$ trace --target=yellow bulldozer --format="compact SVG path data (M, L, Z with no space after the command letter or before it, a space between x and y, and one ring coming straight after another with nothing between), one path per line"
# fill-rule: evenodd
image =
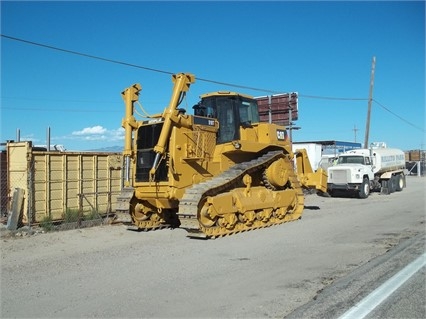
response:
M148 230L169 227L185 228L189 237L214 238L300 219L304 207L304 188L313 188L320 192L326 192L327 176L322 169L313 172L305 149L297 150L293 153L290 141L285 126L260 122L257 101L251 96L239 93L219 91L202 95L200 100L193 108L193 115L189 115L180 105L190 87L195 81L195 76L186 72L172 75L173 87L170 102L162 114L153 115L144 120L135 120L134 113L142 86L135 84L121 92L126 107L122 125L125 130L124 161L124 184L116 209L117 215L126 216L138 230Z

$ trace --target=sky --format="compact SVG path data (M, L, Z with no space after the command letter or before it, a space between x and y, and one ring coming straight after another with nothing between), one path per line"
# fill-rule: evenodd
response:
M201 94L221 90L235 91L255 96L294 92L299 93L298 120L293 123L301 129L291 131L294 142L333 140L364 143L367 124L368 101L373 57L375 57L374 87L369 130L369 142L385 142L387 146L406 150L425 149L425 1L355 1L310 2L274 1L155 2L139 1L122 2L106 1L85 2L51 1L41 2L1 1L1 124L0 141L21 139L33 141L33 145L46 145L47 130L50 129L51 143L62 145L68 150L83 151L124 145L123 130L121 126L124 110L121 91L135 83L140 83L143 89L138 100L149 114L161 113L170 100L172 87L171 74L185 72L194 74L196 78L183 103L189 113Z

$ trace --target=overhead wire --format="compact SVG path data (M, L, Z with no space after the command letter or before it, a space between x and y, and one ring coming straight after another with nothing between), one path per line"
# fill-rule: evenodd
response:
M316 99L334 100L338 100L355 101L364 101L369 99L367 98L356 98L338 97L330 97L320 96L310 95L298 94L299 97L309 98Z
M12 40L58 51L76 55L108 62L127 66L164 74L173 75L174 72L167 71L149 67L143 66L138 65L130 63L102 57L84 53L76 51L57 47L32 41L27 40L3 34L0 34L3 37ZM262 92L274 94L278 94L282 93L275 90L254 87L242 85L226 82L197 77L198 81L227 86L245 89ZM363 98L342 98L324 97L307 95L299 94L300 97L314 98L344 100L363 100Z
M159 73L173 75L173 72L158 69L134 64L117 60L102 57L62 48L23 39L3 34L0 35L4 38L32 45L80 56L99 60L112 63ZM250 90L274 94L280 94L280 92L273 90L253 87L208 79L199 77L197 77L197 80L209 83ZM364 101L369 99L367 98L359 98L337 97L321 96L300 94L299 92L298 96L304 98L330 100L353 101ZM411 126L424 132L425 130L413 124L392 111L381 103L374 99L371 99L385 110Z
M40 111L57 112L61 112L80 113L122 113L121 111L117 110L104 110L84 109L60 109L56 108L26 107L9 107L1 106L2 111L3 110L11 110L15 111L19 110L24 111Z
M423 132L426 132L424 128L421 128L417 126L406 120L397 114L392 111L384 105L375 99L372 99L372 101L379 105L381 107L385 110L391 114L395 116L407 124Z
M141 66L134 64L129 63L111 59L97 56L66 49L61 48L49 45L39 43L10 36L1 34L2 37L12 40L25 43L54 50L72 54L76 55L90 58L104 61L117 64L133 67L150 71L172 75L173 73L157 69Z

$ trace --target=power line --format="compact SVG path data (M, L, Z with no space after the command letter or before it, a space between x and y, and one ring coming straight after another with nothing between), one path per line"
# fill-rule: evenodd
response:
M29 108L21 107L6 107L2 106L1 109L5 110L22 111L38 111L59 112L82 113L118 113L121 111L111 110L104 110L106 109L101 110L79 109L61 109L45 108L41 108L27 107ZM409 125L425 133L425 130L417 126L405 119L395 113L385 106L373 98L373 102L377 103L380 106L385 110L395 116ZM355 131L355 140L356 138L356 133L359 129L355 127L352 131ZM78 102L77 100L73 102ZM85 101L80 101L83 102Z
M31 41L2 34L1 37L20 42L45 48L62 52L103 61L122 65L164 74L173 75L174 72L167 71L149 67L134 64L103 57L93 55L71 50L61 48ZM210 83L227 86L239 88L256 91L278 94L283 93L274 90L257 88L253 87L230 83L202 78L197 78L197 80ZM350 101L359 101L368 100L368 98L356 98L336 97L332 97L309 95L299 94L298 94L299 97L316 99ZM420 128L398 115L373 98L374 102L390 113L411 126L424 132L424 129ZM43 110L41 109L32 109L35 110Z
M141 66L129 63L101 57L84 53L79 52L60 48L49 45L39 43L18 38L2 34L0 35L3 37L12 40L29 44L46 48L59 51L76 55L90 58L104 61L123 65L137 68L155 72L168 74L172 75L173 73L157 69Z
M31 107L3 107L3 105L0 109L2 110L23 111L33 111L60 112L81 113L122 113L121 111L117 110L108 110L102 109L104 110L83 109L63 109L51 108Z
M19 38L1 34L2 37L12 40L45 48L67 53L85 57L99 60L131 67L142 69L149 71L166 74L173 75L174 72L167 71L129 63L108 58L93 55L71 50L61 48L31 41ZM245 89L255 91L265 92L267 93L278 94L283 93L274 90L258 88L254 87L236 84L203 78L198 76L196 80L210 83L227 86ZM324 97L307 95L299 94L300 97L313 98L322 99L345 100L366 100L361 98L342 98Z
M395 113L388 108L384 105L376 100L377 99L371 99L385 110L395 116L409 125L423 132L426 132L424 128L421 128L408 121Z
M310 95L298 94L299 97L309 98L316 99L334 100L338 100L355 101L364 101L369 99L367 98L355 98L337 97L330 97L320 96Z
M117 104L111 101L101 100L85 100L65 99L55 99L40 97L31 97L33 98L27 97L23 97L5 96L1 96L0 99L5 100L12 100L41 101L48 102L69 103L77 103L81 104L85 103L89 103L93 104L96 103L104 105L107 104Z

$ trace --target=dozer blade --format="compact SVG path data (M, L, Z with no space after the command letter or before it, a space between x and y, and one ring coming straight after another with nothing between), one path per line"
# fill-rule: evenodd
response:
M321 167L314 173L308 157L306 149L297 149L295 152L296 163L297 173L303 188L314 188L319 191L323 193L327 193L327 173Z
M328 178L326 173L323 169L319 168L315 173L309 173L304 175L302 179L303 179L302 185L305 187L310 188L314 188L320 192L322 193L326 193L327 191L327 178Z

